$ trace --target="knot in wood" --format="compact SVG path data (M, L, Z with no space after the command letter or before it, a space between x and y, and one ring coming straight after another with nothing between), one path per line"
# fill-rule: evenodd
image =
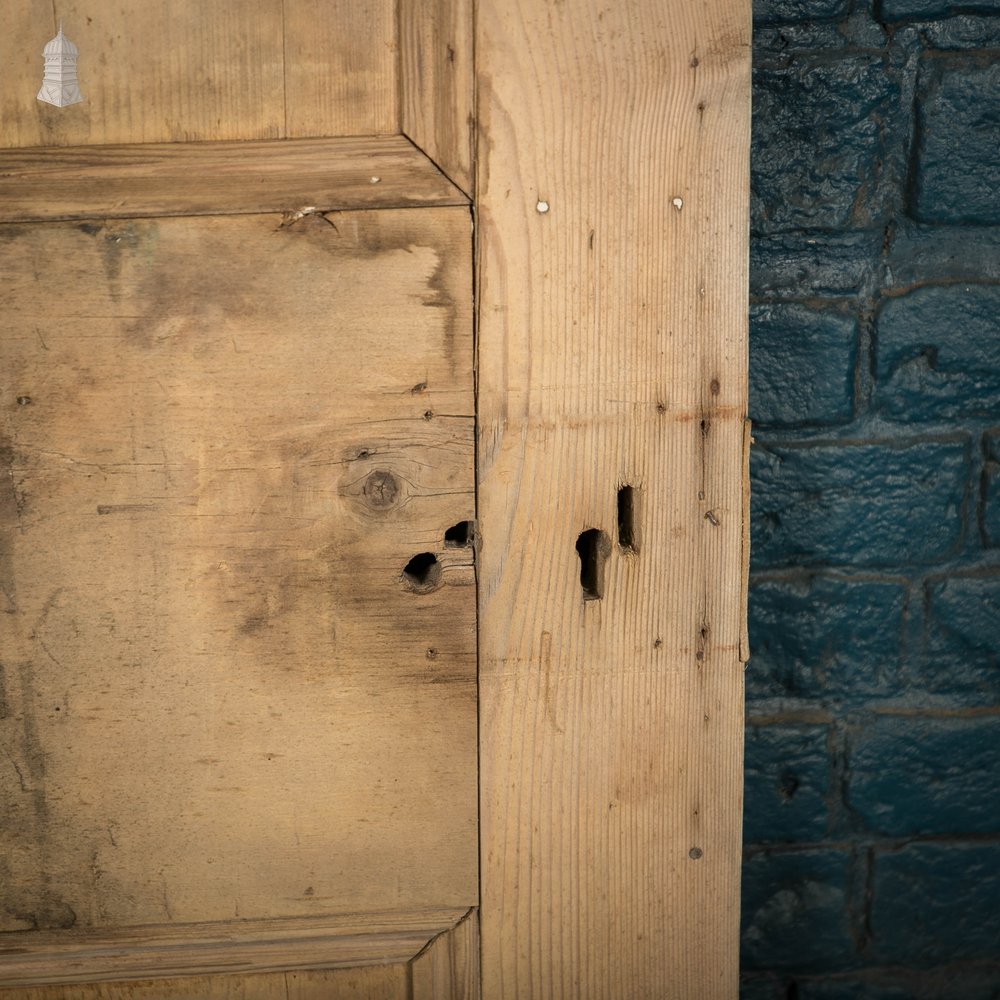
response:
M375 470L366 478L362 491L366 501L371 508L382 509L389 508L397 503L401 491L399 482L393 474L385 470Z

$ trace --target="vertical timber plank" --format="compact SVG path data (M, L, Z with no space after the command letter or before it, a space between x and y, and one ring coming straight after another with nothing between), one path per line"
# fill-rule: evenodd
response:
M401 130L436 163L464 191L471 192L473 96L473 29L472 0L441 0L431 5L412 0L399 0L399 19L401 91Z
M479 365L481 828L483 993L490 998L718 998L736 996L742 759L743 446L745 422L750 3L746 0L636 0L608 7L593 0L538 4L522 0L478 0L476 25ZM582 575L578 539L589 541L595 564Z

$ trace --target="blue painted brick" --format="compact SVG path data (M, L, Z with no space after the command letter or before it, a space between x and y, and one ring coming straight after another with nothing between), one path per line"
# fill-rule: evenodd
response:
M865 698L894 693L898 677L906 592L901 585L889 582L847 579L830 575L815 575L805 579L753 581L750 592L749 623L751 657L746 676L748 702L766 699L812 699L825 702Z
M898 227L892 238L888 255L887 282L890 287L900 287L931 282L1000 282L1000 227L932 227L909 223Z
M849 978L832 980L825 977L821 980L802 980L797 983L796 1000L914 1000L914 993L907 987L871 978Z
M753 295L780 298L855 295L869 282L878 265L883 236L882 231L872 232L823 233L778 233L756 238L750 244L750 284Z
M812 849L793 852L755 855L744 861L742 892L742 964L749 969L825 969L852 964L855 954L847 907L851 857L845 852L833 849Z
M982 493L982 529L984 544L988 547L1000 547L1000 431L991 431L984 436L984 462Z
M930 49L939 50L954 50L987 49L1000 47L1000 16L977 16L970 13L958 16L949 17L944 20L925 23L920 26L920 34L925 46ZM996 7L994 12L1000 11L1000 7Z
M912 972L900 969L876 969L857 976L830 978L798 979L794 994L782 994L781 1000L793 995L799 1000L998 1000L1000 996L1000 973L974 969L960 970L953 967L945 967L940 969Z
M772 976L750 975L741 975L739 996L740 1000L787 1000L787 989L781 981Z
M750 843L821 841L828 829L828 811L826 799L830 791L831 769L827 727L806 725L749 725L745 730L745 774L744 842Z
M944 17L958 10L971 10L985 13L1000 12L1000 0L970 0L966 2L951 0L879 0L877 8L878 15L882 20L896 21L906 19L924 19Z
M926 586L925 655L908 670L914 687L975 703L994 705L1000 700L1000 574L987 573L979 575L957 576L929 581Z
M829 306L818 309L795 303L753 305L750 312L750 414L755 423L764 425L829 424L850 420L853 412L854 369L857 345L857 324L854 317Z
M905 295L885 301L877 317L876 346L878 390L875 397L880 408L891 416L911 420L916 417L953 417L963 415L994 417L1000 410L1000 285L974 285L923 286ZM1000 161L1000 144L996 155Z
M874 865L871 922L873 936L870 950L873 961L923 968L939 963L975 959L996 959L1000 952L1000 843L955 843L913 843L893 853L877 853Z
M890 835L1000 833L1000 716L981 716L968 718L894 717L879 717L850 739L848 802L870 829Z
M927 72L927 81L920 104L916 166L915 215L922 222L947 223L1000 223L1000 117L1000 64L994 60L984 65L936 60Z
M751 164L751 224L759 231L796 228L864 228L883 213L879 183L880 164L885 155L882 124L899 100L898 86L885 71L880 55L846 55L831 62L796 61L781 68L758 68L754 73L754 113Z
M849 11L850 0L753 0L753 19L756 24L804 20L831 19L844 16Z
M874 567L932 563L952 553L961 541L962 511L969 475L969 448L967 440L957 439L898 444L827 444L756 448L751 453L753 558L755 567L829 564Z

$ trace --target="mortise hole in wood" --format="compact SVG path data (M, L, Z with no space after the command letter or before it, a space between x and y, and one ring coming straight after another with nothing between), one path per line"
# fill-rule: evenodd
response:
M631 486L624 485L619 488L617 497L618 529L618 544L623 551L635 553L639 550L637 525L638 515L637 511L638 501L637 491Z
M444 536L444 542L446 547L458 547L456 548L468 547L472 544L474 536L474 525L472 521L461 521L447 529Z
M427 591L434 588L439 581L441 573L441 566L436 556L428 551L416 555L409 561L403 571L403 580L414 591Z
M576 546L581 562L580 579L584 600L602 599L604 595L604 567L611 548L607 534L599 529L588 529L580 534Z

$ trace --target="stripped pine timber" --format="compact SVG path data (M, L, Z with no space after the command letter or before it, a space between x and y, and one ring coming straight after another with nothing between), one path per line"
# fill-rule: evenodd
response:
M172 216L246 214L280 210L292 216L350 209L464 205L469 200L418 150L402 136L251 143L172 144L15 150L0 151L0 221L14 222Z
M285 20L284 47L286 136L290 137L320 136L324 135L355 136L398 133L396 0L284 0Z
M469 212L461 207L306 216L292 222L273 215L2 225L0 231L0 304L6 324L0 346L0 644L2 720L0 929L10 957L44 931L122 933L145 925L336 917L343 914L469 907L477 904L475 592L471 547L445 542L448 529L475 516ZM198 939L171 971L198 970ZM52 953L44 976L73 973Z
M238 921L216 924L166 925L119 929L114 933L59 931L19 935L10 947L0 939L0 986L20 982L76 984L143 979L155 976L201 975L320 969L407 962L419 954L423 958L430 944L449 940L450 931L467 916L462 910L392 912L278 920Z
M750 4L745 0L639 0L617 5L480 0L477 6L479 410L481 819L483 993L492 1000L540 998L732 998L737 992L742 740L744 517Z
M472 191L472 152L474 141L474 77L472 0L440 0L433 4L412 0L399 0L401 130L437 164L463 191Z
M408 982L408 965L397 964L322 971L296 971L247 976L233 975L185 977L169 979L81 985L69 987L49 986L0 990L0 1000L411 1000Z
M457 924L428 943L425 949L410 962L411 1000L437 1000L442 997L451 1000L480 1000L480 986L478 913L474 909Z
M398 130L394 0L214 0L209 5L198 0L100 0L84 5L72 0L6 0L0 46L0 63L4 68L4 85L0 92L0 112L4 125L0 146L13 147L267 139L390 133ZM79 50L78 74L84 102L62 109L35 100L43 73L42 47L55 35L60 23Z

